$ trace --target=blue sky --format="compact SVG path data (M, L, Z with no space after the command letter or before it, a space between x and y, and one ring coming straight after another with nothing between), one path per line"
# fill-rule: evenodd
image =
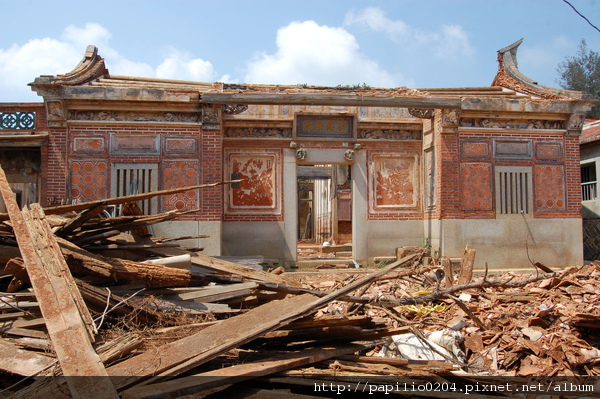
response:
M72 1L0 0L2 19L0 26L0 102L25 102L42 100L26 85L40 75L54 75L71 71L81 59L88 44L96 44L111 74L212 82L325 85L330 86L364 84L381 87L405 86L414 88L490 86L497 69L497 50L524 38L518 54L519 68L523 73L544 85L558 87L556 67L567 56L575 55L581 39L585 39L590 49L600 52L600 34L561 0L286 0L205 0L185 1L129 0L92 2ZM600 0L568 0L596 26L600 27Z

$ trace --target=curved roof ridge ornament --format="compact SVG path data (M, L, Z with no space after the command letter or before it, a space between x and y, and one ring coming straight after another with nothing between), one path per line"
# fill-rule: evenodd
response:
M99 78L109 76L109 72L105 65L104 59L98 55L98 50L96 46L88 45L84 57L72 71L54 76L50 75L42 75L36 78L33 83L28 84L37 91L36 87L55 85L82 85Z
M69 85L76 85L86 83L95 79L109 75L108 69L106 67L103 58L98 55L98 48L93 45L88 45L84 57L72 71L61 75L57 75L54 83Z
M538 82L531 79L519 71L517 59L517 51L524 39L522 38L512 44L499 50L498 51L498 58L499 66L497 74L491 86L501 86L515 91L521 93L540 97L546 99L559 99L563 98L584 99L587 97L580 92L560 89L539 85Z

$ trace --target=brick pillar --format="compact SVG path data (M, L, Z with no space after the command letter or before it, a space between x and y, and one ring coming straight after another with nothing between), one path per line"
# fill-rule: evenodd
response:
M69 201L68 185L69 169L67 161L67 127L55 127L50 129L48 147L42 154L44 164L48 167L44 174L45 198L47 204L59 204L63 201Z

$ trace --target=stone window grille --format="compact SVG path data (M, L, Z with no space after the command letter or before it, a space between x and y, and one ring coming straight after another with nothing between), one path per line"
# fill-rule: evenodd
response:
M117 163L112 166L111 191L111 196L116 197L153 192L158 190L158 164L152 163ZM158 208L156 196L154 198L138 201L138 205L144 214L148 215L157 213Z
M496 213L506 215L527 214L531 214L533 206L532 173L531 167L525 167L497 166L495 169L496 191Z

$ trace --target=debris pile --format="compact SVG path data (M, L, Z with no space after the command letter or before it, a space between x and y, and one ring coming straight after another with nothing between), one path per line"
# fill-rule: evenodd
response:
M159 215L140 215L134 210L127 217L97 218L108 203L134 203L132 198L113 199L90 204L42 209L37 203L19 210L3 172L0 173L0 190L9 214L0 225L0 240L4 274L0 274L0 368L2 397L161 398L190 397L274 397L339 397L340 389L377 393L395 383L394 393L401 395L399 381L407 377L422 384L435 382L446 391L476 386L478 378L521 377L578 377L577 383L600 374L598 286L600 281L600 263L554 271L537 264L537 273L472 276L473 250L466 249L461 267L454 270L448 259L434 260L423 251L413 251L380 269L275 274L186 250L169 242L149 238L145 226L180 215L177 211ZM185 256L189 269L167 266L173 256ZM131 260L131 254L160 256L159 261ZM409 396L431 397L431 389L412 390Z

